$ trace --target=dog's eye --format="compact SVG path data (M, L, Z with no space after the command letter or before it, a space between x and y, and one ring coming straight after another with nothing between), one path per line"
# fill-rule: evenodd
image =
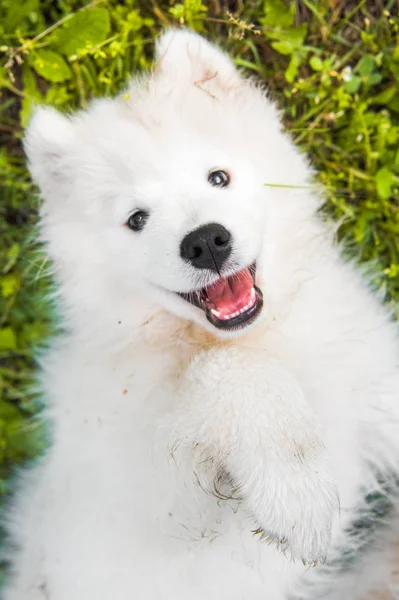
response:
M127 222L127 225L131 230L136 231L140 231L143 229L147 222L149 215L146 211L141 211L141 210L136 212L131 215L130 216Z
M230 181L230 177L228 173L222 170L214 170L216 171L211 171L208 175L208 181L212 186L217 187L226 187L229 185Z

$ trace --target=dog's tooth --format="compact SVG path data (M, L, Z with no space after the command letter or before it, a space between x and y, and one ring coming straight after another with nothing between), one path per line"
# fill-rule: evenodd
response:
M252 307L255 304L256 300L256 292L254 288L254 286L251 290L250 295L250 299L248 304L248 308Z
M220 318L220 312L215 309L211 309L210 311L212 314L218 318Z

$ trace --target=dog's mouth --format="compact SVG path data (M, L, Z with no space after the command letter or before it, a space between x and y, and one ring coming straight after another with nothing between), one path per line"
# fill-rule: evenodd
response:
M253 323L260 313L263 306L263 295L260 289L255 285L256 263L227 277L221 277L215 282L208 286L194 292L184 293L178 293L181 297L195 306L204 310L208 321L217 328L225 330L235 330L242 329Z

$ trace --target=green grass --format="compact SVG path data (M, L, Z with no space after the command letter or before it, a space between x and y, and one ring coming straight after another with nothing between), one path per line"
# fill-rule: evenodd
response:
M151 66L155 35L166 25L189 25L224 46L241 69L265 81L283 112L285 124L294 138L309 154L326 189L326 212L339 223L338 236L345 241L347 251L359 260L396 315L399 296L399 43L398 5L395 1L363 0L354 3L346 0L248 1L215 1L186 0L183 4L164 1L134 0L105 0L88 4L79 0L0 0L0 429L0 494L6 492L6 478L13 466L38 453L45 442L40 421L32 419L41 401L32 383L36 368L35 353L54 328L51 306L46 298L50 283L48 263L38 251L34 238L38 200L26 171L20 140L35 103L48 103L62 110L86 105L93 96L112 94L123 86L129 74ZM271 181L266 184L285 184Z

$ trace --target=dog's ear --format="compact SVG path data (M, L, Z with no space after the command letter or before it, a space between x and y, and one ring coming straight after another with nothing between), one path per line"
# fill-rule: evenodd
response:
M158 39L156 47L156 60L155 73L162 77L162 75L166 76L169 80L185 84L208 85L214 89L219 88L226 91L238 86L242 83L242 79L230 58L215 46L196 33L186 30L170 29L163 33Z
M24 149L28 158L29 168L33 177L40 187L45 196L52 191L66 182L70 170L67 166L71 157L73 157L77 142L75 132L75 125L70 118L49 107L39 107L35 111L26 131L24 139Z

